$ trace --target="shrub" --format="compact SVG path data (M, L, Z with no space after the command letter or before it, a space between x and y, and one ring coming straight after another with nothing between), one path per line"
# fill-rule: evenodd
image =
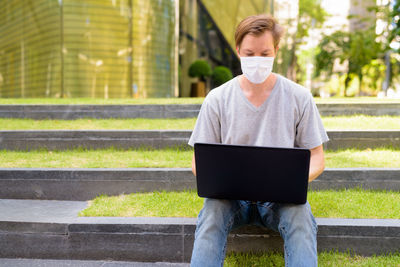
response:
M204 60L196 60L190 65L189 70L189 76L192 77L198 77L201 81L205 81L205 77L211 76L212 72L211 68L208 62Z
M233 78L232 71L231 73L230 69L224 66L218 66L216 67L215 67L212 74L212 78L216 87L228 81Z

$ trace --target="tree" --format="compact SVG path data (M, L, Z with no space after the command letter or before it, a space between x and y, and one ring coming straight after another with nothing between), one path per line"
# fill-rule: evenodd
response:
M336 59L339 59L340 63L344 63L345 59L348 61L348 65L345 82L345 91L342 95L346 96L346 90L354 74L359 78L359 92L363 91L362 90L363 73L362 68L367 65L373 60L381 57L382 50L379 44L375 41L376 37L375 31L371 28L366 30L358 30L351 33L342 31L337 31L329 36L324 36L319 46L319 51L316 56L316 69L315 76L321 76L323 71L329 77L334 71L334 63Z
M309 30L312 26L318 28L322 26L328 14L321 6L321 0L299 0L299 10L297 18L297 30L293 39L293 45L291 49L290 54L289 64L286 75L288 78L294 81L297 81L296 74L300 69L297 64L297 60L296 51L299 45L303 43L305 38L309 36Z
M382 53L382 57L381 61L385 62L386 78L382 89L386 91L390 86L390 85L397 81L393 78L398 77L398 69L400 65L396 59L399 57L400 49L400 0L389 0L384 4L376 5L369 8L369 10L373 10L377 14L377 18L379 21L376 28L378 37L378 41L381 45Z
M372 66L376 66L380 61L383 64L385 53L387 49L387 32L376 33L377 29L376 25L384 25L383 21L388 21L388 15L390 10L388 6L373 4L366 9L370 12L374 10L374 15L370 15L363 17L358 17L352 14L350 17L366 22L370 25L368 28L356 29L350 33L345 31L338 31L329 36L324 36L318 47L319 51L315 57L316 63L316 67L315 76L319 76L323 73L330 76L335 70L333 69L335 60L339 60L341 64L347 61L348 65L347 69L344 73L346 76L344 83L344 90L343 95L346 96L346 92L350 82L353 77L358 77L359 85L358 92L362 93L363 80L364 76L367 72L365 70ZM379 19L379 24L375 21ZM370 64L374 61L374 64Z
M394 41L400 42L400 0L394 0L393 9L390 13L389 16L389 22L391 26L393 28L390 32L388 40L388 42L389 46L391 42ZM399 46L396 50L397 53L400 53L400 48Z

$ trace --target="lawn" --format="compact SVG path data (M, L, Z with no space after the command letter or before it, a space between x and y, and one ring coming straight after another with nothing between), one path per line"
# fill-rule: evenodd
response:
M0 104L52 104L77 104L122 105L129 104L133 105L160 104L201 104L205 98L152 98L142 99L120 98L102 99L104 98L0 98ZM400 99L379 99L375 97L333 97L331 98L315 98L316 103L400 103Z
M87 105L135 105L164 104L201 104L205 98L148 98L144 99L118 98L105 99L101 98L0 98L0 104L14 105L15 104L19 105L22 104L33 104L66 105L72 104Z
M197 196L195 191L172 192L160 191L147 193L135 193L127 195L111 196L102 195L89 202L89 206L78 215L82 216L144 217L196 217L201 209L203 203L203 199ZM363 190L359 188L354 189L313 191L309 191L308 195L308 199L315 217L332 218L369 218L392 219L400 219L400 192L389 191Z
M190 168L193 152L191 148L171 148L159 150L141 148L143 149L122 150L112 148L108 149L91 150L79 149L60 151L35 150L29 151L16 151L0 150L0 167L7 168L109 168L136 168L140 167L149 168L151 167L158 168L166 167L171 168ZM380 148L378 149L368 149L364 150L350 149L334 151L325 151L326 168L374 167L400 168L400 149Z
M341 253L332 251L330 252L323 252L318 254L318 266L323 267L395 267L400 267L400 255L399 253L391 255L365 257L348 253ZM259 267L285 267L283 254L279 253L260 253L256 254L232 253L227 256L225 260L224 266L231 267L240 267L244 266Z
M135 119L87 119L65 120L44 120L22 119L0 119L1 130L193 130L197 118L171 119L151 119L137 118Z
M65 120L44 120L22 119L0 119L1 130L193 130L197 118L171 119L153 119L137 118L135 119L87 119Z
M43 120L21 119L0 119L1 130L90 130L148 130L193 130L197 118L173 119L150 119L138 118L136 119L87 119L65 120ZM383 130L400 130L400 116L378 116L354 115L352 116L336 116L322 117L323 122L326 129L331 129L348 130L352 129L357 130L368 130L372 129Z
M373 97L339 97L323 98L315 97L314 99L316 103L326 104L324 103L331 104L352 103L400 103L400 99L381 98Z

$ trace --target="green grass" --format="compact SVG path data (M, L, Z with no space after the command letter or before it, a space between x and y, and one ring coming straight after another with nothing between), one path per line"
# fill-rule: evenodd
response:
M110 149L90 150L80 148L78 149L59 151L48 151L44 149L28 151L10 151L4 150L0 151L0 166L7 168L19 168L24 167L31 168L36 167L59 168L128 168L151 167L186 167L191 166L191 159L194 152L190 149L169 148L161 150L147 149L123 150L111 148Z
M318 266L323 267L400 267L400 254L398 253L389 255L365 257L348 253L341 253L332 251L330 252L323 252L318 254ZM233 254L228 254L225 260L224 266L231 267L241 267L245 266L258 267L284 267L284 258L282 253L253 253L255 254L247 253L231 253Z
M314 98L316 103L367 103L400 103L400 99L381 98L373 97L340 97L322 98L316 97Z
M149 130L193 130L197 118L173 119L150 119L138 118L136 119L87 119L65 120L43 120L21 119L0 119L1 130L84 130L98 130L102 129L106 130L110 129L117 130L140 130L144 129ZM326 129L334 129L347 130L351 129L364 130L373 129L400 130L400 116L376 116L354 115L352 116L344 116L322 117L323 122Z
M144 217L196 217L201 209L203 203L203 199L198 197L195 191L172 192L160 191L162 192L136 193L127 195L111 196L102 195L97 197L91 201L88 207L79 213L80 216ZM392 219L400 219L400 192L386 191L364 190L357 188L356 189L340 190L309 191L308 195L308 199L315 217L334 218L369 218Z
M372 129L381 130L400 130L400 116L379 116L357 115L351 116L331 116L321 117L325 128L331 130L374 130Z
M98 98L28 98L0 98L0 104L51 104L97 104L104 105L102 104L113 105L136 104L144 105L149 104L201 104L205 98L155 98L141 99L119 98L106 99ZM375 97L334 97L330 98L315 98L316 103L400 103L400 99L379 99Z
M325 164L327 168L341 168L364 167L392 168L400 168L400 150L397 149L385 148L370 149L360 150L352 148L353 149L346 149L335 151L325 151Z
M193 129L196 121L196 118L174 119L148 119L138 118L136 119L87 119L65 120L44 120L22 119L0 119L1 130L112 130L184 130Z
M184 168L190 167L193 153L192 149L175 148L171 148L159 150L151 149L141 149L123 150L111 148L107 149L92 150L78 149L59 151L36 150L28 151L16 151L0 150L0 167L7 168L31 168L35 167L60 168L122 168L155 167ZM326 168L374 167L400 168L400 150L388 148L379 148L372 150L369 149L365 150L349 149L336 151L325 151Z
M152 98L142 99L120 98L103 99L101 98L0 98L0 104L14 105L15 104L39 104L54 105L77 104L82 105L86 104L95 105L136 105L159 104L201 104L204 100L204 98Z

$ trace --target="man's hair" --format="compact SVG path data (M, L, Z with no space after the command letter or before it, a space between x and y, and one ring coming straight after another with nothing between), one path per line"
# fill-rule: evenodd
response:
M266 31L271 31L274 41L274 49L278 46L281 36L282 37L284 30L282 26L278 24L276 19L270 15L261 14L259 15L253 15L246 18L242 20L239 24L236 29L235 36L235 41L236 47L240 47L241 44L244 38L247 34L258 36L262 34Z

